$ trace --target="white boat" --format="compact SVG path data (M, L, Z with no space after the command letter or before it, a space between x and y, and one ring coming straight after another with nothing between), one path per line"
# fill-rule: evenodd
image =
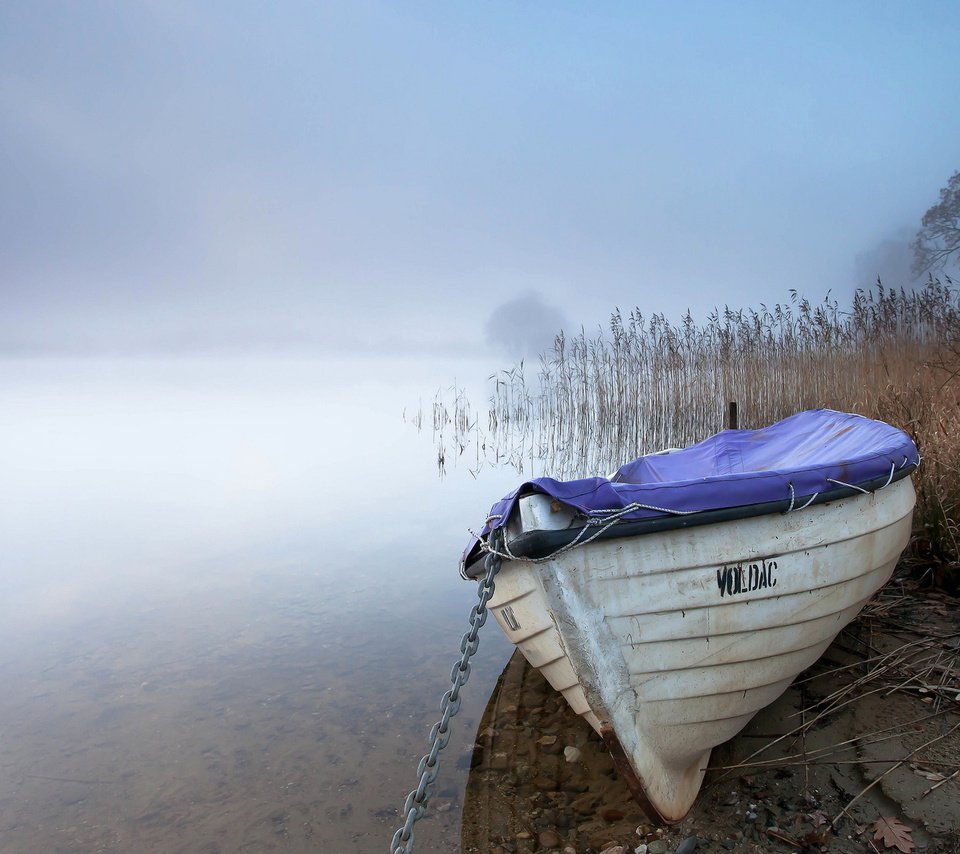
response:
M855 436L804 446L801 462L812 452L825 459L838 442L844 453L808 476L825 480L822 490L797 493L798 469L732 471L702 477L706 490L719 479L732 495L746 481L776 474L790 487L783 499L730 506L678 510L636 501L638 483L626 492L633 509L585 510L581 502L567 503L571 491L561 482L561 499L536 481L509 498L504 518L488 520L488 529L502 529L504 559L489 606L507 637L604 739L631 790L653 819L672 823L684 818L698 794L712 748L739 732L756 712L776 699L802 670L811 665L890 576L909 538L915 497L909 474L918 462L912 441L894 428L854 416L820 410L795 416L815 438L824 429L840 436L853 429ZM864 435L883 436L881 452L869 446L869 464L848 458L861 422ZM707 442L745 448L763 431L727 431ZM467 574L478 575L488 533L464 555ZM675 483L646 484L663 500ZM846 474L851 480L823 473Z

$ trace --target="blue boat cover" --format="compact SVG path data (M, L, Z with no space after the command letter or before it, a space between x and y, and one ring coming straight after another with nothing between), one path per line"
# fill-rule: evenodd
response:
M610 479L598 477L567 481L544 477L526 482L492 506L481 537L506 524L519 496L540 492L591 517L605 516L638 503L618 518L627 521L666 515L725 509L812 496L839 488L828 479L848 484L861 484L879 478L887 478L892 472L919 461L915 443L901 429L857 415L823 409L800 412L768 427L756 430L725 430L690 447L665 454L646 455L626 464ZM465 558L477 544L474 538L464 553Z

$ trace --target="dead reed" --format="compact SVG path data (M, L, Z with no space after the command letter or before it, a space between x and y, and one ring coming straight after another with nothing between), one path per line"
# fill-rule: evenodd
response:
M790 302L758 309L714 310L705 322L696 322L690 313L674 324L658 313L646 318L639 310L612 313L608 327L594 334L557 334L553 347L541 355L535 377L529 378L522 363L493 375L486 418L474 416L464 392L456 388L434 401L434 428L445 466L445 442L455 446L459 457L472 441L477 450L471 473L484 464L510 464L518 470L561 477L581 477L607 473L643 453L694 443L724 428L728 401L738 401L741 428L762 427L803 409L827 407L882 419L910 433L925 460L914 480L918 491L914 553L945 568L960 566L960 292L948 277L914 291L888 289L879 282L870 290L857 290L848 309L829 296L817 305L791 291Z
M960 642L953 599L940 592L918 593L923 581L903 575L889 583L866 607L857 622L845 630L833 646L834 654L849 654L850 662L827 667L822 660L796 682L805 696L804 685L832 686L794 716L799 723L734 765L713 766L712 770L720 772L713 786L744 770L819 765L885 765L831 820L835 826L858 800L898 769L905 768L932 783L919 797L923 798L960 776L954 753L938 754L937 745L949 742L960 729ZM917 714L910 719L814 748L807 748L806 736L871 697L883 704L893 694L905 695L915 701ZM769 756L771 749L788 744L799 748L782 755Z
M803 409L826 406L869 414L895 409L904 391L918 388L917 373L941 356L942 345L957 328L960 294L948 284L932 281L923 290L912 292L887 290L879 282L875 290L857 292L849 311L828 297L818 306L794 293L791 304L750 309L714 311L705 323L696 323L689 313L676 325L657 313L647 320L637 308L624 317L618 309L610 318L609 330L599 330L594 336L558 334L552 349L541 356L539 375L530 388L521 367L498 377L491 397L490 422L491 431L536 428L540 449L553 458L569 458L585 473L598 473L640 453L689 444L723 428L727 401L739 401L743 428L760 427ZM906 421L916 420L918 413L910 412Z

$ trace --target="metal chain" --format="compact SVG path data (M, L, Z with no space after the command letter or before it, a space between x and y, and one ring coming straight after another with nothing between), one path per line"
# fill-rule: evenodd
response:
M429 737L431 744L430 751L421 759L417 770L418 786L407 795L404 807L405 816L403 825L395 832L390 845L390 854L412 854L415 837L413 826L425 813L430 794L429 789L439 773L439 753L448 743L451 732L449 727L450 719L459 711L461 703L460 690L467 682L471 671L470 660L479 647L479 630L484 624L488 615L487 604L494 594L495 586L494 580L502 565L502 559L495 544L488 553L485 560L486 575L478 583L478 601L471 610L469 618L470 628L463 636L460 644L461 658L455 663L451 673L451 688L444 693L440 704L441 718L431 729Z

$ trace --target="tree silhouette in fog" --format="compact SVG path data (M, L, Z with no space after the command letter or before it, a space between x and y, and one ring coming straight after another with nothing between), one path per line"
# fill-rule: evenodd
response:
M944 188L940 192L940 201L929 209L922 218L922 225L913 244L914 256L914 269L918 274L941 270L949 263L959 257L960 249L960 171L953 174Z

